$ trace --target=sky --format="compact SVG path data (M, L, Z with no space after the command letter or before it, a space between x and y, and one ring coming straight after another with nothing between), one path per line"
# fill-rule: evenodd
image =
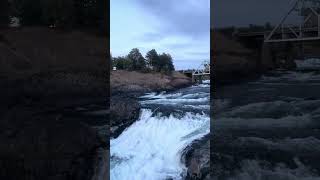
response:
M247 26L250 24L255 24L264 25L267 21L274 25L279 23L282 17L286 14L296 1L297 0L213 0L211 4L211 27L216 28L216 27L237 26ZM292 16L293 18L288 18L288 23L292 23L296 21L296 17Z
M151 49L155 49L159 54L164 52L171 54L176 69L180 70L182 69L197 68L201 65L202 61L210 59L210 0L124 0L110 0L110 43L112 56L114 57L127 55L132 48L139 48L140 52L144 55Z

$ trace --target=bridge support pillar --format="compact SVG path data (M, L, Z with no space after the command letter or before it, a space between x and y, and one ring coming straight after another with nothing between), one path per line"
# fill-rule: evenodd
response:
M276 68L275 67L275 59L272 49L272 45L268 43L263 43L261 57L261 61L259 65L260 70L264 71L268 70Z

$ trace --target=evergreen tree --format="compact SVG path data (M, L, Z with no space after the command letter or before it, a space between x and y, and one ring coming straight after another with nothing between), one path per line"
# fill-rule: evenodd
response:
M152 68L152 69L157 71L159 68L158 64L159 62L159 56L155 49L153 49L149 51L146 55L146 62L148 66Z
M125 57L116 57L118 58L113 58L113 66L114 66L118 69L126 70L130 70L130 69L132 65L130 61L131 60L129 60Z
M174 66L172 60L172 58L170 54L163 53L159 56L160 62L159 60L160 71L165 72L169 72L174 71Z
M145 60L141 53L140 53L139 49L135 48L131 50L127 57L130 61L131 62L131 66L130 70L142 70L146 68L146 65Z

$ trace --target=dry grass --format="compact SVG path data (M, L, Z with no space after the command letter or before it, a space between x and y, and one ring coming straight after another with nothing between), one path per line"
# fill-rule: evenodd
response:
M112 71L111 74L111 89L113 90L128 91L140 91L151 90L166 89L170 89L188 85L191 83L189 78L182 74L178 72L171 73L173 74L171 75L166 75L159 73L143 73L132 71L116 70L118 71Z

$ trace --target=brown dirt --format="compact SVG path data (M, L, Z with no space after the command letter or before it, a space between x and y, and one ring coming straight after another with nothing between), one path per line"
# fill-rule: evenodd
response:
M159 73L143 73L132 71L128 71L119 70L111 72L111 88L114 93L119 91L124 92L144 92L151 91L168 90L172 90L181 87L191 85L191 79L178 72L175 72L170 75L166 75Z

